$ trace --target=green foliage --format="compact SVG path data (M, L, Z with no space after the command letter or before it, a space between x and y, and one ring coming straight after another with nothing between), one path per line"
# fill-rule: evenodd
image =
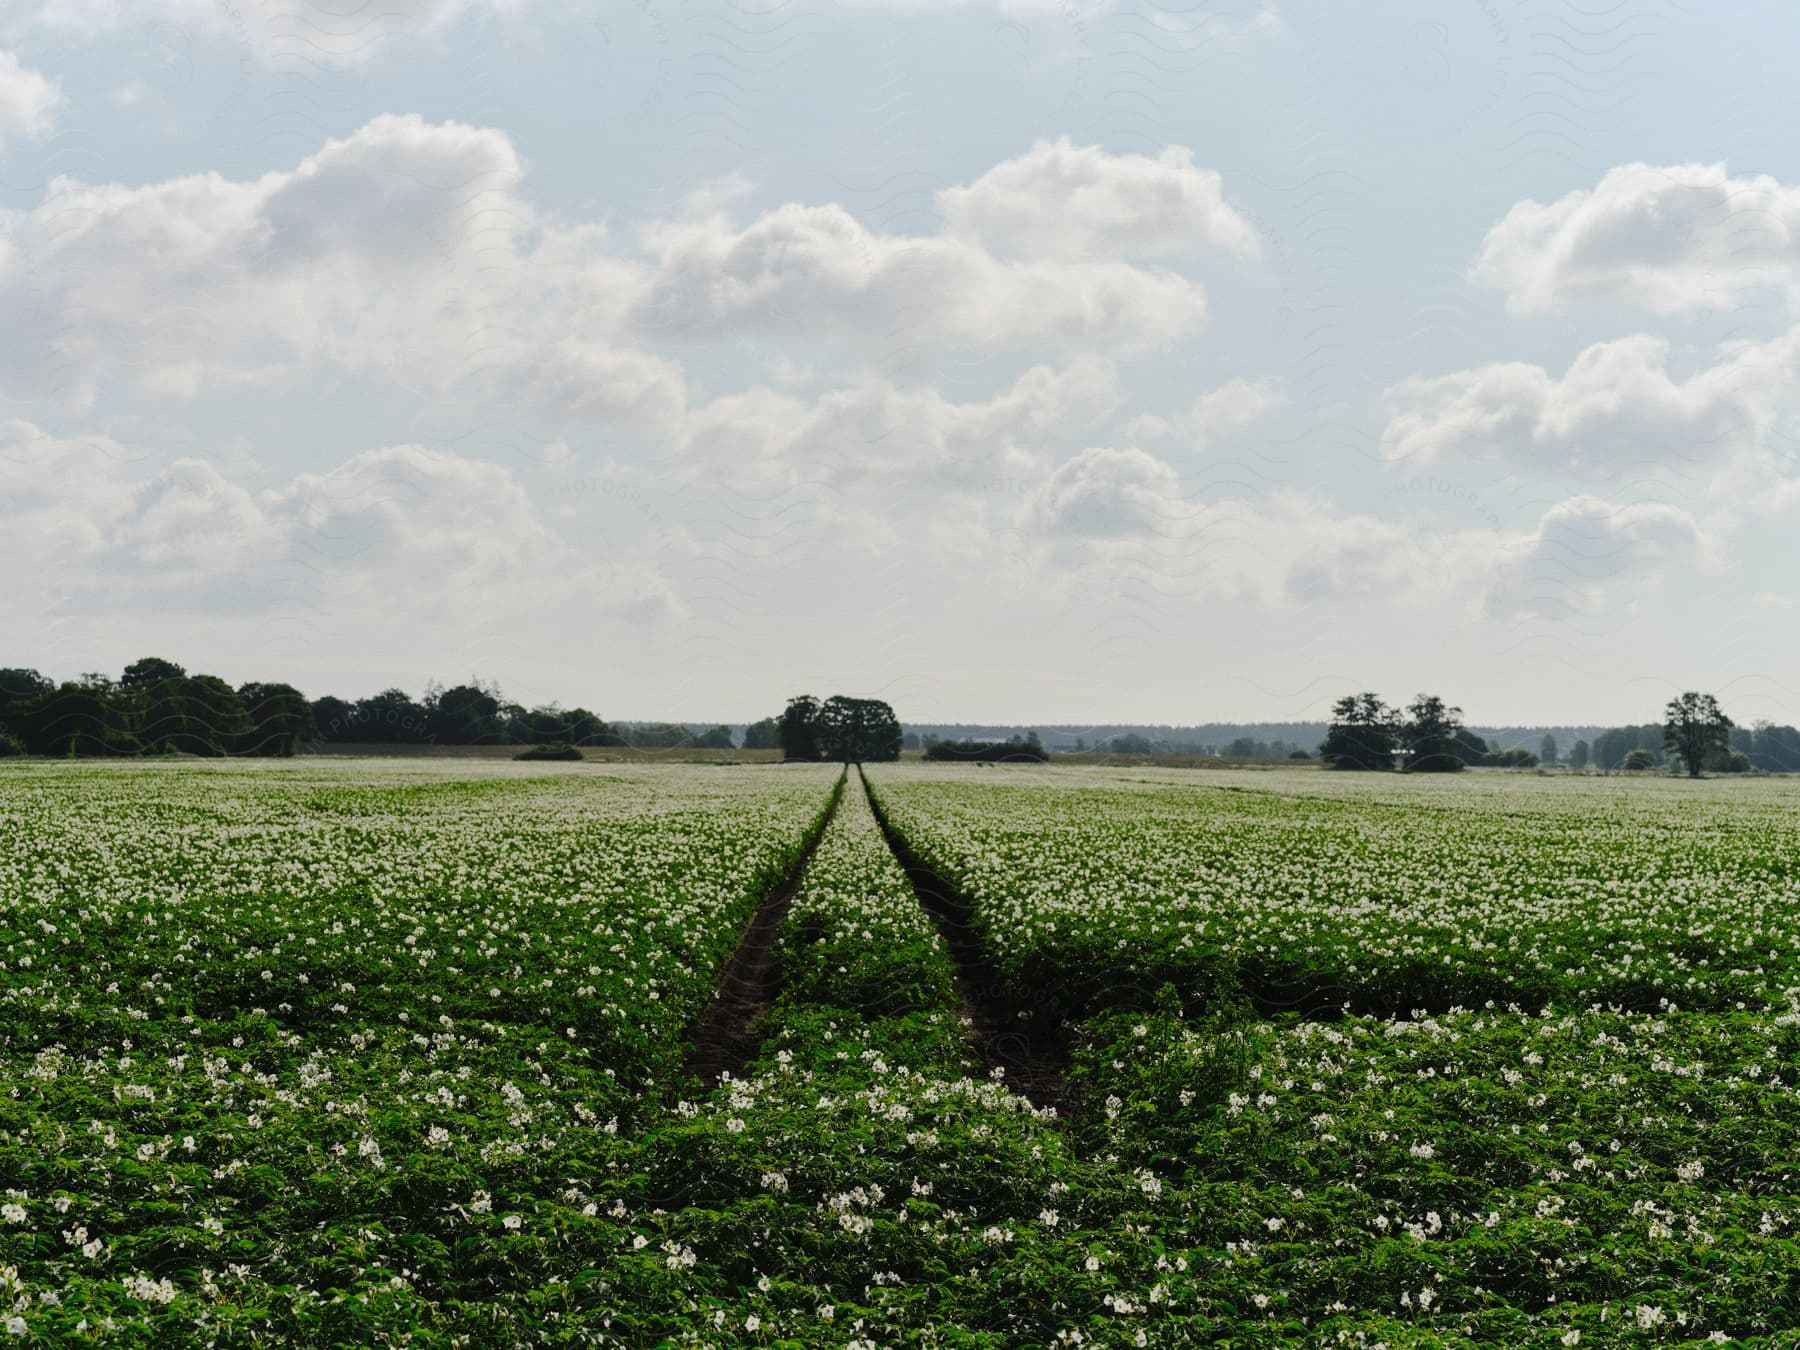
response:
M1341 698L1333 707L1333 719L1320 752L1321 759L1329 768L1367 771L1392 770L1395 754L1401 743L1399 715L1372 692Z
M959 762L1046 762L1050 757L1033 731L1025 737L1015 735L1004 741L962 740L932 740L924 748L923 758L928 761Z
M1731 748L1729 738L1733 723L1724 713L1713 695L1690 691L1670 700L1664 712L1664 748L1681 761L1690 777L1699 777L1703 769L1716 756L1729 754Z
M513 755L514 761L583 761L585 757L581 749L563 742L554 741L530 747Z

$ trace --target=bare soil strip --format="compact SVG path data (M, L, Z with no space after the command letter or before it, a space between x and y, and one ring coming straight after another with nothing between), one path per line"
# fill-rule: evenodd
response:
M970 1028L971 1039L987 1071L1004 1069L1004 1083L1042 1109L1063 1099L1069 1048L1062 1007L1053 995L1024 1005L1006 996L986 942L970 921L970 906L948 883L917 858L889 822L873 792L869 797L884 838L908 877L920 905L934 921L947 946L956 969L963 1018Z
M779 993L781 974L776 942L812 856L836 812L844 788L841 780L826 812L789 875L763 899L724 968L713 1001L694 1028L685 1068L710 1090L727 1074L738 1078L761 1046L759 1024Z

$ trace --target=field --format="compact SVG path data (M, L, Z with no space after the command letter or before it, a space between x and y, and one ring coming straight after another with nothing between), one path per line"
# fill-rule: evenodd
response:
M1696 782L1475 774L1443 779L1085 767L700 765L324 759L250 764L12 764L0 769L0 1325L22 1343L136 1345L1474 1345L1800 1344L1800 788L1778 779Z

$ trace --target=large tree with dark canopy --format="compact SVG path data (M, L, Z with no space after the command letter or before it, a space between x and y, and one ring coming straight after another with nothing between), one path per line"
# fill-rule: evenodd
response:
M1665 749L1681 758L1689 777L1697 779L1712 756L1730 750L1729 736L1733 723L1723 712L1713 695L1690 691L1670 700L1665 709L1664 726Z
M1373 692L1344 696L1333 706L1333 720L1320 750L1321 758L1330 768L1375 771L1392 769L1400 730L1397 715Z
M290 757L296 754L302 741L311 733L313 726L312 707L301 693L291 685L278 682L248 682L237 690L250 723L250 729L241 742L239 752L250 755Z
M819 720L821 705L817 699L809 694L790 698L779 721L778 738L785 760L817 760L821 754Z
M880 700L851 698L839 695L827 700L820 708L818 720L820 750L826 759L853 763L898 760L901 748L902 731L890 705Z
M1408 708L1405 722L1400 734L1402 744L1409 751L1406 766L1408 772L1457 772L1465 766L1458 732L1462 729L1461 708L1446 705L1438 696L1420 693Z

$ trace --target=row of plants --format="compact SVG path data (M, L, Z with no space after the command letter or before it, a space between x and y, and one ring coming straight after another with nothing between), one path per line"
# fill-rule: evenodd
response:
M521 1344L555 1332L632 1230L605 1211L642 1167L637 1131L666 1119L682 1085L683 1038L760 896L791 870L830 800L835 770L641 769L578 772L510 766L355 768L270 762L222 765L20 765L0 776L0 1057L10 1089L0 1096L0 1314L14 1334L53 1344Z
M884 766L870 777L883 811L922 859L963 894L1016 999L1051 990L1069 1016L1108 1007L1141 1005L1166 980L1192 1002L1240 989L1265 1011L1351 1009L1378 1012L1514 1001L1532 1005L1788 1009L1800 996L1800 820L1792 793L1777 781L1700 784L1517 779L1358 780L1293 773L1273 790L1197 786L1151 772L1022 770L995 784L924 766Z

